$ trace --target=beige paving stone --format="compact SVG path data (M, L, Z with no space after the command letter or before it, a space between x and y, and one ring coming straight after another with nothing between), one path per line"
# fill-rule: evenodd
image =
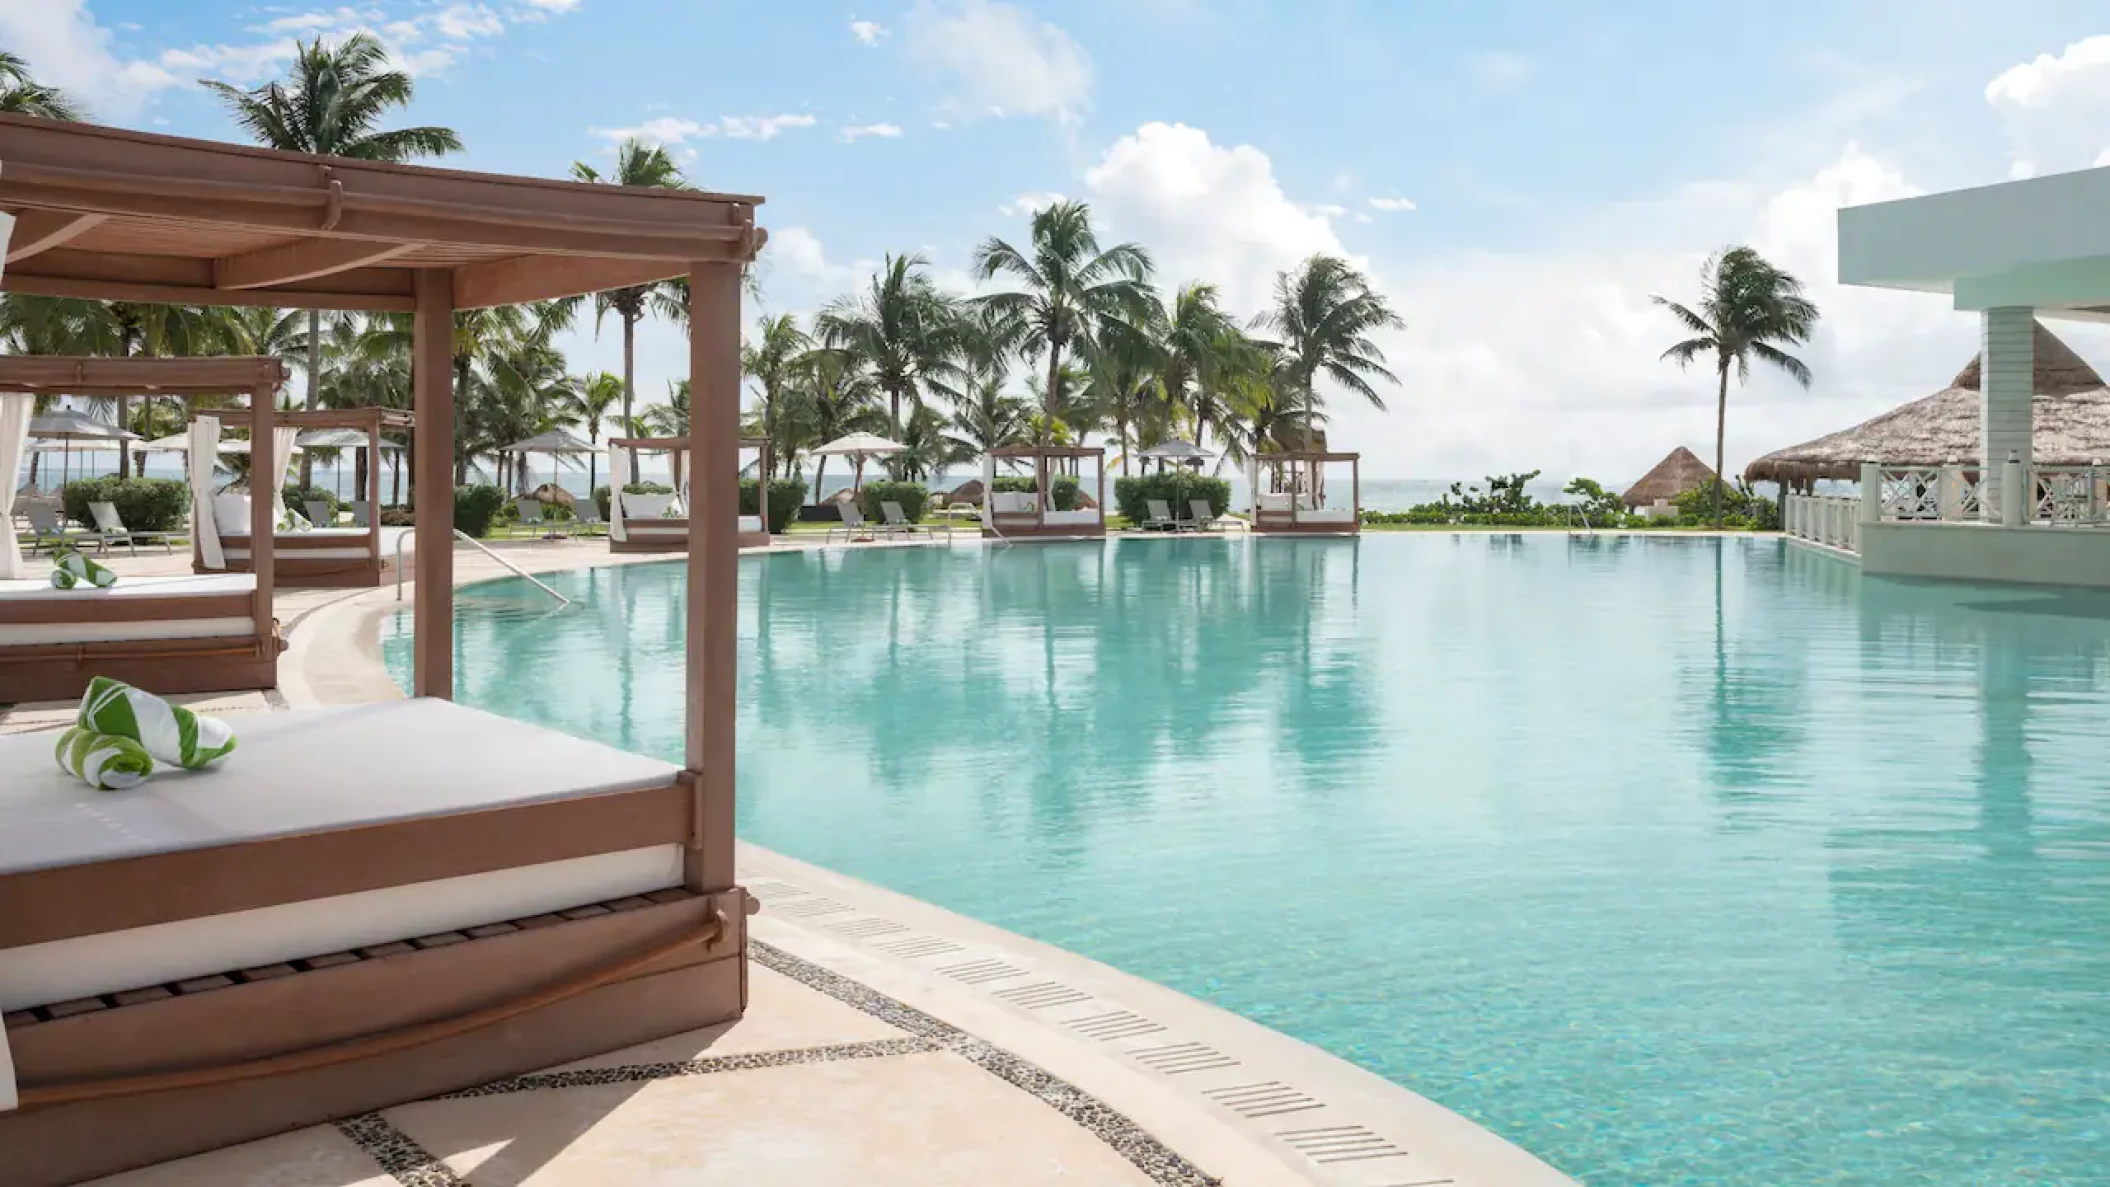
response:
M872 1187L1034 1187L1039 1184L1146 1185L1150 1179L1101 1141L1043 1103L950 1053L928 1053L677 1078L645 1084L558 1090L417 1104L387 1111L392 1122L475 1187L630 1187L651 1183L691 1187L827 1187L838 1184Z
M93 1181L88 1187L398 1187L397 1181L334 1127L318 1126Z
M905 1032L867 1014L826 996L772 970L750 964L750 1003L746 1015L737 1022L693 1031L565 1065L555 1070L624 1066L765 1051L777 1051L908 1037Z

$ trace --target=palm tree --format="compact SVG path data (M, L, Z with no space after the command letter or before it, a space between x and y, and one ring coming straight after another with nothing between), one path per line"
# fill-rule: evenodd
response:
M1223 426L1229 414L1224 395L1235 383L1265 362L1232 317L1221 308L1217 286L1198 282L1181 287L1157 328L1163 398L1172 408L1185 411L1193 424L1196 444L1202 444L1212 428Z
M606 314L613 310L621 321L623 332L622 414L626 425L635 418L635 335L637 324L653 311L674 320L686 319L685 282L662 281L604 291L594 295L596 334ZM574 162L571 175L579 181L624 186L684 190L692 188L666 148L630 138L619 147L614 173L605 176L585 162Z
M1816 305L1804 297L1802 283L1747 246L1731 246L1718 252L1703 265L1701 276L1702 297L1698 311L1658 295L1651 300L1668 310L1691 336L1668 349L1662 357L1686 366L1697 358L1712 356L1718 375L1716 461L1712 511L1716 531L1723 527L1722 491L1728 382L1732 364L1740 382L1747 382L1753 356L1784 372L1806 389L1813 382L1810 368L1775 343L1800 344L1809 339L1820 316Z
M896 256L889 254L863 294L840 297L819 314L815 323L818 336L829 347L848 351L857 363L870 371L874 383L887 400L889 433L898 438L903 433L902 402L921 406L926 389L940 389L958 373L958 357L964 337L959 308L929 278L927 260L920 255Z
M971 460L979 455L946 433L949 424L944 415L934 408L925 405L916 407L911 414L900 439L906 450L896 457L898 470L903 478L913 481L925 481L943 472L947 466Z
M665 403L648 406L640 418L650 435L664 437L687 437L690 427L690 380L670 380L668 397Z
M1062 400L1063 411L1074 421L1081 410L1094 422L1113 425L1124 477L1130 472L1130 443L1147 434L1150 444L1164 436L1167 421L1175 408L1165 374L1169 362L1163 312L1153 299L1139 325L1111 319L1098 327L1098 333L1078 341L1085 372L1085 409L1072 408Z
M1273 308L1256 319L1256 325L1274 332L1279 338L1277 364L1286 371L1282 378L1294 407L1302 409L1305 449L1313 447L1314 425L1321 403L1315 385L1321 375L1360 395L1382 412L1386 406L1370 380L1374 378L1397 384L1371 334L1384 329L1405 329L1405 324L1365 277L1343 258L1318 253L1293 270L1277 274Z
M882 415L875 407L876 391L871 376L845 349L823 347L810 350L799 358L787 419L791 432L783 447L788 454L795 446L821 445L854 432L880 428ZM824 493L823 482L828 457L817 456L812 497L818 502Z
M978 302L1007 333L1008 339L1026 354L1047 353L1045 390L1060 398L1062 354L1073 340L1092 335L1104 320L1129 320L1139 316L1149 296L1150 257L1141 247L1128 242L1102 250L1090 223L1087 204L1060 201L1033 214L1027 253L996 237L989 238L974 252L973 271L983 281L1006 273L1021 284L1020 290L987 295ZM1060 416L1059 402L1049 413Z
M958 403L948 437L960 451L960 461L985 456L997 448L1020 444L1027 440L1032 409L1025 399L1003 393L1001 375L978 382L968 397Z
M792 381L796 361L813 345L810 337L800 329L795 315L786 314L773 317L765 315L758 320L756 341L742 344L741 355L742 371L756 381L760 389L757 423L761 436L776 441L779 436L787 389Z
M31 73L25 61L16 54L0 50L0 112L67 121L85 121L88 117L87 110L59 89L39 83Z
M587 433L590 444L596 447L595 453L589 455L589 491L596 489L598 442L601 425L624 394L621 378L606 372L600 372L578 380L571 398L571 413L574 423L582 425Z
M463 143L452 129L430 125L380 131L376 126L393 109L409 106L416 86L410 73L389 68L388 54L376 37L357 32L332 47L321 40L298 44L287 78L246 91L216 80L201 80L201 85L219 95L234 118L261 145L276 149L373 161L399 162L460 151ZM321 383L321 341L320 310L308 313L306 409L317 408ZM312 479L312 464L304 457L300 476L303 487Z

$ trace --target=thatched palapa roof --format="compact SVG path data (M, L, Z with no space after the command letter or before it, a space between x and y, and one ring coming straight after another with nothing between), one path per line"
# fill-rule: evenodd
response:
M1680 445L1624 493L1623 500L1629 508L1648 506L1660 500L1668 502L1680 494L1703 487L1715 478L1714 471L1686 447Z
M1946 388L1847 429L1757 458L1745 471L1746 480L1803 485L1818 479L1858 480L1863 462L1903 465L1979 464L1981 361L1975 355ZM2110 457L2110 392L2097 372L2039 322L2034 333L2033 453L2036 461L2048 464L2084 464Z

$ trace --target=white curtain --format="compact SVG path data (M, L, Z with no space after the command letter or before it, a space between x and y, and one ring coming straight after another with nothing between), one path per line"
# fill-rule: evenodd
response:
M624 488L630 481L629 453L619 446L611 444L608 448L608 469L611 493L608 530L610 538L617 541L627 541L627 533L624 525L623 496Z
M270 476L270 495L275 524L285 520L285 508L282 496L286 486L288 468L300 431L293 427L277 427L272 432L272 472Z
M27 451L28 426L33 412L34 396L25 394L0 394L0 479L0 527L5 529L0 546L0 579L14 579L28 576L16 539L12 518L18 479Z
M219 446L221 429L219 420L212 416L199 416L192 423L188 437L188 474L192 497L192 529L202 562L207 569L220 570L226 567L214 510L213 472Z
M1249 454L1246 467L1246 474L1249 490L1249 514L1257 520L1260 503L1260 469L1257 452Z

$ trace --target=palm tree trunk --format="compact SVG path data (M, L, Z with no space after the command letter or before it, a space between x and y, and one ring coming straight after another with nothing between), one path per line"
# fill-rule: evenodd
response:
M622 311L623 333L623 409L625 434L634 434L634 383L635 319L626 311Z
M1123 477L1128 477L1130 473L1129 422L1125 415L1117 416L1117 438L1121 454Z
M816 473L814 486L811 493L813 503L818 504L823 501L822 486L824 480L827 458L824 454L816 458Z
M1059 384L1061 343L1051 338L1048 347L1049 358L1047 380L1045 391L1044 410L1047 418L1051 422L1060 416L1062 400Z
M119 439L119 451L118 478L123 479L131 477L131 452L129 440ZM129 416L129 397L119 396L115 399L116 409L116 424L121 429L127 429Z
M1719 379L1715 476L1713 496L1713 526L1716 531L1721 531L1724 526L1723 497L1723 470L1725 455L1726 402L1728 374L1728 362L1725 358L1719 370Z
M305 408L311 412L319 406L319 376L321 361L320 332L320 311L311 308L308 312L307 369L307 384L304 401ZM313 457L304 453L300 465L300 485L304 489L312 485L313 467Z

